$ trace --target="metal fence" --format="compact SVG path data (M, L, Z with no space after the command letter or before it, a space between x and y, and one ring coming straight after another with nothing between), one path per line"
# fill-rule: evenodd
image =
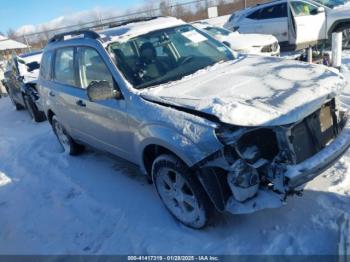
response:
M195 0L179 3L169 0L167 1L163 1L163 7L158 2L157 6L148 6L142 7L137 11L132 12L112 17L103 17L103 13L98 19L77 24L41 31L23 35L14 35L9 38L26 44L30 47L28 51L30 51L43 48L46 44L48 40L56 34L64 32L85 29L95 29L97 30L102 29L108 26L108 24L119 23L130 19L162 15L167 15L177 17L183 19L188 22L208 18L207 7L218 6L218 16L226 15L246 7L260 3L265 2L270 0Z

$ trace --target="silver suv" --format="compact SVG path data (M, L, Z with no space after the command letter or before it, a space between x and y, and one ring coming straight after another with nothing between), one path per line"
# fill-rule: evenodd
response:
M194 228L202 228L207 224L214 210L236 214L249 213L266 208L278 207L283 204L287 196L299 193L302 185L311 180L332 164L346 151L350 144L350 136L347 115L337 104L337 94L346 84L342 76L324 67L275 58L242 55L238 57L224 45L207 34L176 18L162 17L124 24L100 32L86 31L74 32L55 36L45 48L38 85L45 112L65 152L74 155L83 151L85 145L114 154L137 164L154 184L161 199L171 214L184 224Z

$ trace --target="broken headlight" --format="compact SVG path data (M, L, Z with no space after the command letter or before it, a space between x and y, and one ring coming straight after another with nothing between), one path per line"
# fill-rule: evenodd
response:
M215 130L215 133L218 140L224 145L230 145L234 144L241 135L245 133L246 128L244 128L233 126L221 126Z
M220 142L225 145L230 147L238 154L240 158L246 160L249 164L253 164L257 162L261 158L268 160L273 160L278 153L279 149L275 132L269 128L244 128L230 127L228 128L220 128L216 130L216 135Z

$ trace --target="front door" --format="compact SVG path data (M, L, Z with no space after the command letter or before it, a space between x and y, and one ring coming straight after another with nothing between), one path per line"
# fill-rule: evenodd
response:
M325 10L319 10L317 6L307 2L303 1L291 1L290 3L292 12L293 20L291 20L292 24L295 34L295 45L302 45L313 44L320 40L326 39L326 15Z

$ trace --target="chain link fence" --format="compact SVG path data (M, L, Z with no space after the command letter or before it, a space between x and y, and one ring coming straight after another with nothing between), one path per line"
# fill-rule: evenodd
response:
M147 4L135 11L112 17L103 17L103 13L97 20L96 18L90 21L82 22L76 24L54 28L22 35L14 34L8 37L14 40L18 41L30 46L28 51L32 51L44 48L50 38L59 33L67 32L77 30L89 29L100 30L106 28L111 24L115 24L130 20L131 19L155 16L173 16L182 19L187 22L191 22L208 18L208 8L210 7L217 6L219 16L228 15L238 10L261 3L271 1L269 0L196 0L179 3L169 0L161 0L155 4Z

